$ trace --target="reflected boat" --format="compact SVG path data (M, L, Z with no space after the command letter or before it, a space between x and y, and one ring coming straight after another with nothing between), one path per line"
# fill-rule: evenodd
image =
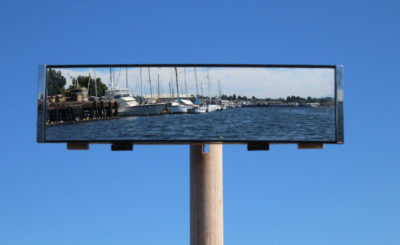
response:
M125 88L106 90L106 96L110 98L114 98L119 104L119 116L142 116L155 115L159 115L163 114L164 106L165 108L165 103L158 103L155 101L147 101L143 104L138 103L134 97L131 94L128 89Z
M120 116L143 116L158 115L162 115L164 111L165 105L164 103L156 103L154 104L143 104L135 106L132 106L126 107L125 112Z
M168 103L167 106L169 110L170 113L172 114L176 114L187 113L189 108L188 106L180 104L177 102L170 102L172 103Z
M207 104L207 112L211 112L218 111L220 110L220 106L218 105L213 104L209 104L208 106Z
M168 109L171 114L175 114L188 113L190 109L191 109L195 106L194 105L190 100L182 99L178 98L178 100L176 100L167 104Z
M188 113L197 114L202 114L207 112L207 107L203 105L201 106L192 108L188 110Z

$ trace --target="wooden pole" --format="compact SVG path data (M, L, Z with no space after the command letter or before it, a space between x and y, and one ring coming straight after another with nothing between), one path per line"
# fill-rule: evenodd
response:
M191 245L223 245L223 191L222 156L222 144L210 144L208 153L204 153L204 145L200 144L194 144L190 146L190 233Z

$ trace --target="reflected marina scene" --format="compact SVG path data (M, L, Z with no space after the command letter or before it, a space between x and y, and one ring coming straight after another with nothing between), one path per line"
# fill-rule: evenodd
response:
M61 67L47 68L46 77L46 98L45 141L66 141L70 140L97 141L127 140L132 141L294 141L309 141L332 142L336 140L335 98L335 68L290 68L256 67L170 67ZM39 107L43 105L45 99L39 98Z

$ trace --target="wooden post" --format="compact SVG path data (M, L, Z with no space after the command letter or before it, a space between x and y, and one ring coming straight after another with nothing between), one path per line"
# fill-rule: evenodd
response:
M200 144L194 144L190 146L190 235L191 245L223 245L223 188L222 153L222 144L210 144L208 153L204 153L204 145Z

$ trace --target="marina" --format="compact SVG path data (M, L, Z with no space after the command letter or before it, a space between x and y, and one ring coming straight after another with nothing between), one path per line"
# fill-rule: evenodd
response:
M191 102L196 99L195 97L184 99L166 98L155 100L146 100L141 103L137 102L135 98L131 95L129 91L125 89L119 89L115 91L108 91L106 98L91 101L85 100L64 101L58 97L52 98L48 101L47 110L47 124L50 125L70 122L111 119L122 117L139 116L149 116L171 114L200 114L220 111L238 108L254 108L267 107L284 108L288 107L319 108L334 108L334 105L321 105L318 103L312 103L304 104L279 102L269 103L265 101L217 101L214 97L215 105L207 102L212 100L208 98ZM113 92L113 96L109 95Z
M45 138L50 141L77 140L98 141L102 140L151 141L167 141L172 139L176 141L206 140L213 141L230 141L237 142L243 139L257 141L335 141L335 100L332 92L319 92L316 98L306 93L306 96L292 95L284 89L279 92L279 96L267 97L269 90L252 88L243 81L251 81L254 86L266 86L256 80L263 81L266 70L251 69L238 73L234 70L236 76L243 76L240 84L229 86L229 81L237 79L222 69L210 72L210 68L199 68L173 67L161 68L141 67L133 68L123 67L116 69L109 67L96 70L92 69L58 70L49 69L47 75L47 84L45 124ZM41 96L38 105L42 105L44 100ZM243 86L240 91L236 86ZM164 90L168 83L168 91Z

